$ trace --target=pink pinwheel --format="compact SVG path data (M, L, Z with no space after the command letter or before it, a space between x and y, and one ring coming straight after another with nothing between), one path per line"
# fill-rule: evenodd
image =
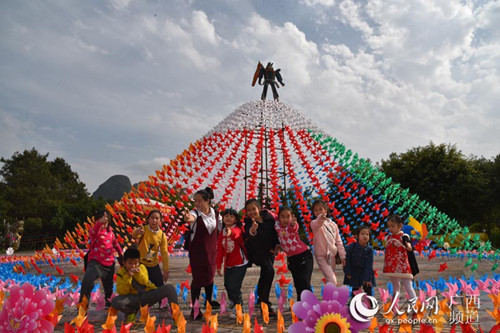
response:
M79 303L79 299L80 293L79 291L74 291L76 292L69 292L65 295L67 296L66 300L64 304L67 307L72 307Z
M287 300L287 296L285 292L282 291L280 294L280 296L278 302L278 308L282 314L284 311L284 304L285 304Z
M428 286L428 289L426 293L426 296L430 298L431 297L432 297L436 296L436 289L432 288L433 287Z
M425 301L426 295L424 291L420 289L419 291L418 300L422 303L426 302Z
M255 294L251 291L250 290L248 301L248 309L249 317L251 318L253 314L255 307Z
M162 309L168 306L169 306L168 299L166 296L165 299L164 297L160 303L160 308L162 308Z
M492 282L491 288L488 292L487 290L486 293L493 294L493 295L497 295L500 291L500 280L497 281L491 280Z
M456 283L449 283L447 282L445 283L448 288L448 292L442 292L443 297L450 299L451 305L458 304L456 303L458 302L454 301L454 297L455 297L458 291L458 287Z
M222 315L226 313L226 309L227 301L226 293L222 293L220 301L220 306L219 315Z
M381 300L384 305L387 301L389 297L389 293L387 289L378 288L380 295Z
M194 304L193 307L193 312L194 318L197 318L199 313L200 313L200 304L198 300L199 299L196 299Z
M324 287L323 296L323 300L319 301L311 291L306 290L301 293L301 301L294 304L293 309L296 316L303 320L293 324L289 327L288 332L293 333L314 332L316 325L319 321L324 322L330 320L342 321L350 324L349 328L352 332L356 333L360 330L367 329L370 325L370 321L362 322L355 320L350 313L347 303L350 295L349 288L345 286L337 287L333 283L329 283Z
M35 292L34 287L28 283L24 283L21 287L17 286L10 287L10 295L5 302L0 313L0 332L32 332L36 333L47 332L52 332L54 328L51 322L44 318L51 313L55 306L54 301L52 301L45 290L39 290Z
M472 290L472 285L467 283L467 282L462 279L459 279L459 280L461 284L461 291L465 293L467 295L473 295L474 293L473 288Z
M486 279L484 282L480 280L477 280L478 287L480 291L486 291L484 292L488 293L488 291L490 283L490 279Z

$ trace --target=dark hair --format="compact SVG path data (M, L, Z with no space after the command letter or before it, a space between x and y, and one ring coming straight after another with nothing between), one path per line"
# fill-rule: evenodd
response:
M399 215L395 214L391 214L393 215L388 216L387 223L392 222L397 223L395 224L401 225L403 224L403 220L402 219Z
M361 231L366 229L370 234L370 228L367 226L361 226L357 228L354 233L355 236L359 236L359 235Z
M94 217L96 221L100 219L106 214L107 214L109 220L110 219L111 221L111 215L108 210L104 209L99 209L101 210L97 210L94 214Z
M231 215L235 217L236 219L236 226L240 227L241 229L242 225L242 224L239 213L234 209L232 208L227 208L229 209L225 209L221 214L223 218L226 215Z
M214 199L214 195L213 191L210 187L206 187L206 188L202 190L198 190L195 194L196 195L194 196L199 195L203 198L204 201L209 201L210 204L211 199Z
M281 206L279 207L278 218L281 214L282 213L288 211L293 215L293 212L291 208L287 206Z
M329 208L325 201L321 199L318 199L314 201L311 207L311 210L314 216L314 207L318 205L322 206L326 211L328 215L329 209Z
M125 262L129 259L140 259L140 253L138 249L134 248L129 248L124 252L123 257L124 262Z
M152 214L157 213L160 215L160 219L164 218L163 217L161 211L156 209L154 209L150 211L147 216L146 221L147 223Z
M255 198L250 198L252 199L248 199L245 203L245 209L246 209L248 205L255 204L259 209L260 210L262 209L262 205L260 201L259 201Z

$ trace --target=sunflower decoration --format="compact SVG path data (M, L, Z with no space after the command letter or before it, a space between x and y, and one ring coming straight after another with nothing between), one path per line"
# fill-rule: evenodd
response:
M330 313L322 316L317 322L315 328L315 333L349 333L352 331L349 329L350 325L344 317L337 313L333 314L334 313Z
M331 283L327 283L323 291L323 300L319 300L312 291L304 290L301 295L301 300L293 305L293 311L300 320L293 324L288 329L288 333L320 332L323 333L357 333L362 330L370 328L371 320L359 321L351 315L348 303L350 296L349 288L345 286L337 287Z

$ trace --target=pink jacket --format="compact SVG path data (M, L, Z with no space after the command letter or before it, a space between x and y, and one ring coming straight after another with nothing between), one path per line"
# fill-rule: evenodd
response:
M316 219L311 222L311 227L314 235L313 239L314 247L314 256L329 256L334 257L338 252L341 259L346 258L346 252L340 236L339 230L337 224L330 219L327 219L323 222L319 221Z
M114 233L112 229L108 224L108 228L102 228L102 223L96 222L94 226L90 231L89 235L91 246L88 259L89 261L94 260L98 261L101 265L108 266L112 265L115 261L115 257L114 253L117 252L121 257L122 253L122 250L115 237Z

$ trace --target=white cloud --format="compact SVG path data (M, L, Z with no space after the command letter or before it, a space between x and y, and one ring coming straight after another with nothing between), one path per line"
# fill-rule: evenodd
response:
M2 34L0 73L0 146L3 157L32 147L66 159L92 191L113 174L127 174L135 183L160 164L158 156L172 158L206 133L239 105L260 97L261 87L251 87L250 82L257 60L274 62L275 68L281 68L286 86L280 89L281 100L291 104L361 156L377 161L391 153L434 142L450 142L465 152L489 157L499 153L500 61L499 24L500 14L498 1L484 1L480 5L457 1L427 1L406 2L371 0L365 1L298 1L289 17L276 3L266 4L265 10L250 2L237 5L220 2L215 3L118 1L95 4L84 2L14 2L0 4L0 30Z

